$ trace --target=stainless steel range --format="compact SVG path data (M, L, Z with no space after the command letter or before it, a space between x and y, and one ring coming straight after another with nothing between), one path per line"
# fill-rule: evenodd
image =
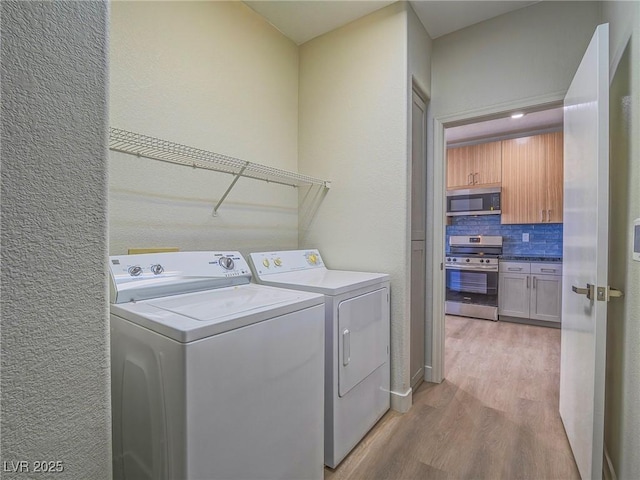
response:
M498 259L502 252L502 236L450 236L449 241L450 250L446 257L445 269L446 273L446 292L445 313L447 314L487 319L498 321L498 284L499 272Z

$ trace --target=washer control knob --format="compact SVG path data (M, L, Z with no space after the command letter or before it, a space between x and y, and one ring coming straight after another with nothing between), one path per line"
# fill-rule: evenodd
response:
M143 271L142 267L138 266L131 266L133 267L129 267L128 272L131 276L135 277L140 276L143 272Z
M158 264L156 264L151 266L151 270L154 275L158 275L162 273L163 273L164 269L162 265Z
M280 266L282 265L282 260L280 258L276 258L274 261L274 265L279 267Z
M480 263L484 263L484 259L480 259Z
M264 258L262 262L264 266L264 267L268 268L270 267L270 263L269 260L270 259Z
M223 256L219 259L219 263L221 267L227 270L232 270L234 267L234 262L231 258Z
M451 261L451 258L449 257L447 257L446 261L449 262Z
M453 258L453 262L457 262L457 258Z
M468 263L470 262L470 259L467 258L465 261Z
M315 265L317 262L317 255L315 254L309 254L307 258L309 264Z
M485 263L490 263L490 261L491 260L487 259L486 258Z

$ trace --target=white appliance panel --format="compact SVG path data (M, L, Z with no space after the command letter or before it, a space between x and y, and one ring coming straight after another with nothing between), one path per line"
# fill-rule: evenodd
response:
M122 303L198 291L249 283L251 277L250 268L239 252L195 251L197 252L172 252L130 255L109 256L111 303Z
M345 300L338 304L338 323L339 393L341 397L348 393L351 389L388 360L388 342L389 336L387 299L388 289L380 289L372 292Z
M187 414L188 436L187 453L190 478L253 479L323 479L323 441L324 313L323 307L317 306L301 312L269 320L194 343L187 352ZM215 438L211 440L211 431L217 432ZM225 369L211 367L225 364Z
M253 265L255 274L261 276L304 270L311 270L319 268L327 270L318 249L309 249L307 250L297 250L270 252L262 252L252 253L248 256Z
M334 469L385 413L390 408L390 367L388 346L390 333L389 278L388 274L331 270L325 268L317 250L256 253L250 254L250 263L256 280L263 285L323 294L325 299L325 434L324 463ZM342 342L342 334L346 328L353 332L350 344L352 359L342 375L345 388L340 392L340 371L345 346ZM311 252L316 256L314 265L310 265L306 256ZM343 322L340 329L339 316Z
M111 315L112 332L117 345L112 351L113 379L113 398L120 401L114 405L114 478L160 480L178 478L194 479L211 478L239 479L304 478L322 479L323 475L323 448L324 306L316 306L187 344L180 343Z
M260 283L286 288L302 290L330 295L337 295L360 288L368 287L390 279L388 274L326 269L317 249L295 251L256 253L250 253L250 262L256 278ZM307 259L310 255L316 260L316 264L310 265ZM264 267L267 262L270 267Z
M248 266L230 252L173 252L169 254L110 257L113 295L111 307L111 349L113 437L113 473L115 479L155 480L221 478L230 479L323 478L324 398L324 340L325 330L324 295L249 284Z

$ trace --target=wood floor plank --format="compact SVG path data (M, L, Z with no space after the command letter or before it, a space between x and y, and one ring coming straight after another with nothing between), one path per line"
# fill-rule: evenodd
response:
M325 480L385 479L540 479L551 480L578 479L579 475L558 412L560 345L560 330L550 328L503 322L495 322L459 317L446 317L445 370L447 379L441 384L423 383L413 395L413 406L405 415L388 412L365 438L335 470L325 468Z

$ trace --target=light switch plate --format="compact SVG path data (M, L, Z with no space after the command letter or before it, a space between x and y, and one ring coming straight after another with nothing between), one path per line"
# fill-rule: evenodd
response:
M633 242L633 255L632 257L634 261L640 261L640 218L634 219Z
M522 236L522 241L525 242L529 242L529 233L523 233Z

